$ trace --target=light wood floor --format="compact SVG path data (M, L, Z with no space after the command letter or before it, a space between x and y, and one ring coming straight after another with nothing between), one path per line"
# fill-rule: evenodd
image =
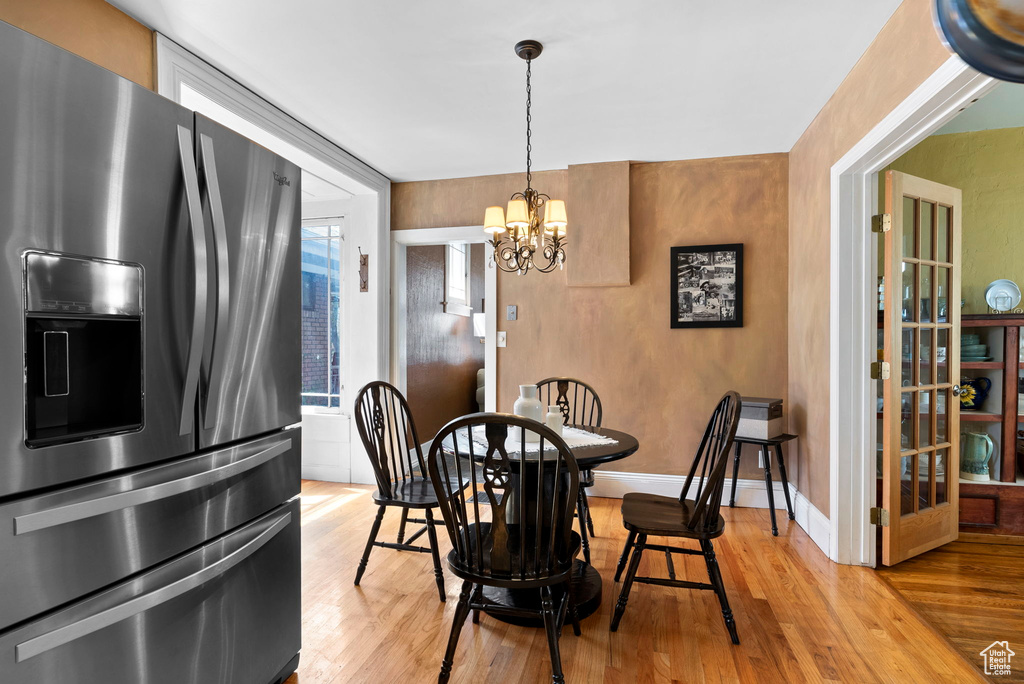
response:
M1007 641L1020 655L1011 660L1012 675L998 677L1002 682L1024 682L1024 632L1024 546L954 542L890 568L878 572L888 582L971 662L980 670L982 663L979 653L994 641Z
M611 583L617 556L625 539L616 499L592 499L593 517L599 536L592 541L594 563L606 580L601 611L583 621L583 636L576 638L568 628L560 641L567 682L631 683L636 682L967 682L984 680L871 569L832 564L797 525L780 516L780 537L772 538L765 509L724 509L729 525L716 547L737 623L742 645L731 646L714 593L636 584L618 633L609 633L608 624L619 586ZM306 481L303 485L303 651L298 673L286 684L321 684L347 682L436 682L460 584L448 574L448 603L438 603L429 555L375 548L360 587L353 587L354 572L376 509L370 498L371 487ZM457 651L451 682L547 682L551 677L544 631L506 625L483 614L479 626L467 621ZM698 557L676 556L678 577L704 581L703 561ZM664 557L645 555L640 573L665 575ZM381 533L393 538L399 523L395 510L385 518ZM442 535L442 553L449 545Z

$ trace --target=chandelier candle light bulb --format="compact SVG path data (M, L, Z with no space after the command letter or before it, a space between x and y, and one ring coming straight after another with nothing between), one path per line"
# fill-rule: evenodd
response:
M491 263L503 271L523 275L532 269L545 273L564 267L566 257L564 247L567 222L566 206L563 200L553 199L532 188L531 155L532 117L531 113L532 97L531 73L532 60L539 56L544 47L538 41L524 40L515 45L516 54L527 62L527 99L526 103L527 137L526 191L511 196L504 215L500 206L487 207L485 212L484 231L491 235L490 243L493 248Z
M503 209L499 206L491 206L486 209L485 216L484 231L493 235L506 232L505 218Z

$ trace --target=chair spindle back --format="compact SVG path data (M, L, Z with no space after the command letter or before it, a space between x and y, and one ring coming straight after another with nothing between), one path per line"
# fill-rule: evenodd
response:
M701 529L710 530L717 524L725 481L727 461L734 441L741 409L741 398L736 392L730 391L721 398L711 416L680 495L680 503L685 501L692 485L696 485L696 490L693 499L696 503L689 525L690 529Z
M394 498L394 486L409 481L426 478L426 469L413 418L406 399L398 389L382 380L366 384L357 394L354 410L358 433L373 467L380 495L384 499ZM414 452L416 461L412 462Z
M427 460L428 470L458 563L464 571L502 581L543 579L566 571L572 560L570 550L573 515L579 484L579 470L575 459L561 437L539 422L508 414L477 413L454 420L441 429L431 445ZM528 450L527 436L531 432L539 437L538 450ZM468 482L471 486L460 490L453 482ZM480 461L483 468L473 467Z
M599 396L591 386L580 380L564 377L551 377L537 383L539 398L544 406L559 405L562 414L564 425L582 425L590 427L602 427L602 406Z

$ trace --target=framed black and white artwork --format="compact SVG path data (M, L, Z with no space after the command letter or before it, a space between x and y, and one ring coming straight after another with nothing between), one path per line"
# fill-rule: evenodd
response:
M671 248L671 328L742 327L743 279L743 244L724 244Z

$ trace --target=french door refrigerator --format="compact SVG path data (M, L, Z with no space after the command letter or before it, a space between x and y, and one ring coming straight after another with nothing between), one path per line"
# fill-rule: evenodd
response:
M0 448L0 682L175 684L189 683L264 684L280 681L294 670L300 649L299 470L300 419L300 169L229 129L0 21L0 278Z

